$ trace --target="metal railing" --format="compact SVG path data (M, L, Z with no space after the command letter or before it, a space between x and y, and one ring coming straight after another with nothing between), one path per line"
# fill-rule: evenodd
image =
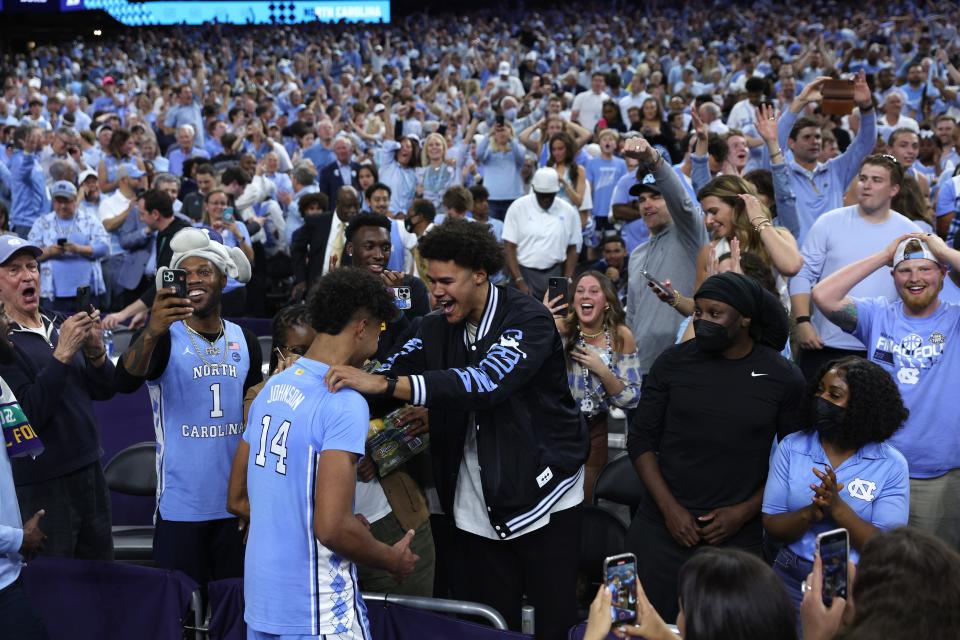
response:
M446 613L475 616L485 619L494 627L499 630L507 630L508 628L505 620L499 612L490 606L479 603L426 597L363 592L362 596L365 601L373 601L406 606L413 608Z

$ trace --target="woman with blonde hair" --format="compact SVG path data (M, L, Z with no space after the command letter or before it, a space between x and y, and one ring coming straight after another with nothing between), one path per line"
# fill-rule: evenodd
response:
M719 255L730 252L730 240L738 238L741 252L757 254L777 275L787 278L794 276L804 264L796 240L786 228L774 226L770 212L759 200L754 186L739 176L721 175L713 179L702 188L697 195L704 213L704 222L711 236L711 242L703 247L697 257L696 289L708 276L709 257L712 251Z
M445 212L442 201L443 195L449 188L460 184L459 173L453 161L447 159L447 142L443 135L435 132L428 135L425 139L421 153L421 167L418 171L418 181L417 196L429 200L434 206L438 214Z
M635 339L625 322L625 314L611 280L597 271L588 270L579 275L572 285L572 309L558 297L548 300L549 292L544 297L544 303L554 316L557 328L564 340L567 359L568 382L571 392L589 423L591 450L585 466L584 494L586 503L591 503L596 478L607 460L608 413L613 409L630 409L637 406L640 396L641 373Z
M489 215L502 221L511 202L523 195L523 184L520 173L524 163L524 151L514 134L510 123L494 124L492 132L480 141L476 150L477 167L482 167L484 183L489 192Z

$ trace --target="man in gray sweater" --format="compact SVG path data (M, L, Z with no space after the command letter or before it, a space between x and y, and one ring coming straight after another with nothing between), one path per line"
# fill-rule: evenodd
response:
M639 159L638 183L630 188L630 195L637 197L641 215L650 232L650 239L634 249L629 258L629 279L627 302L627 323L636 337L640 366L645 373L660 353L673 343L682 317L669 305L662 302L648 285L644 272L661 282L670 279L673 289L684 292L693 292L696 256L701 247L709 241L699 203L691 199L674 170L648 142L641 138L631 138L625 143L624 154Z

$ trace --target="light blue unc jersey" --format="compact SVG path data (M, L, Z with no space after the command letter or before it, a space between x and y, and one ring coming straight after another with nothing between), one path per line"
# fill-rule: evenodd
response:
M362 455L369 422L369 409L363 397L348 388L331 395L323 381L329 365L301 357L296 364L270 379L252 404L244 437L250 447L246 484L252 513L245 559L245 619L249 628L259 632L283 635L327 635L345 640L370 638L368 622L353 563L322 545L315 536L313 526L318 462L322 451L339 450Z
M178 322L170 327L171 345L170 356L163 374L156 380L148 382L158 448L157 467L159 512L165 521L204 521L234 517L226 511L227 491L233 457L243 431L243 386L251 363L246 341L239 325L224 321L224 335L212 346L199 336L191 334L183 322Z

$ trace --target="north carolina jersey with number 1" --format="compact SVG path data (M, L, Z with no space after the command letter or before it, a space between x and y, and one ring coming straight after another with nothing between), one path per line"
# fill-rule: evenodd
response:
M169 359L162 375L157 379L147 383L152 405L156 437L159 444L157 459L158 509L165 521L205 521L235 517L226 511L227 491L233 457L243 431L243 387L250 365L247 344L241 328L233 323L224 321L225 333L212 346L201 337L190 332L181 320L170 327L171 347Z
M245 558L245 620L250 628L260 632L283 635L331 635L339 639L370 638L367 618L353 563L320 544L313 529L318 460L322 451L337 450L362 455L369 423L369 409L363 397L349 388L330 394L323 379L330 366L301 357L293 366L270 378L251 406L244 439L250 446L246 485L251 507L251 523Z

